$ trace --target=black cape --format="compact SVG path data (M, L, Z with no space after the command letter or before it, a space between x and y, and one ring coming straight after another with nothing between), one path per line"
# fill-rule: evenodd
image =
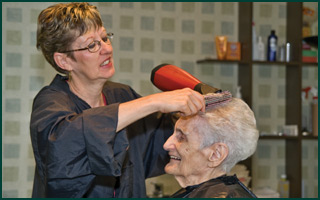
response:
M75 198L86 197L146 197L145 180L146 178L163 174L165 165L169 160L167 153L162 146L168 137L172 134L174 125L171 115L165 115L158 113L153 114L134 123L121 131L116 132L119 103L129 101L140 97L133 89L125 85L108 81L105 85L103 91L107 101L107 106L92 108L84 101L71 92L67 83L67 78L58 74L49 86L43 88L34 99L30 124L30 132L36 165L32 197L71 197Z
M256 198L256 196L247 188L240 182L236 176L236 175L232 176L228 176L224 175L210 180L195 186L190 186L181 189L171 196L173 198Z

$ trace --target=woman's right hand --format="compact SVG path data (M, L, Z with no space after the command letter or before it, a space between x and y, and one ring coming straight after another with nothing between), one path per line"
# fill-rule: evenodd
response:
M117 131L122 129L134 122L146 116L155 112L169 113L172 112L179 112L183 116L187 116L196 114L200 111L205 112L205 103L203 95L189 88L185 88L183 89L158 93L136 99L132 101L127 102L119 104L118 122Z
M151 95L150 96L158 108L158 111L165 113L174 112L178 112L183 116L193 115L199 112L200 111L204 112L205 110L205 103L203 95L189 88L185 88L183 89L166 92L159 93Z

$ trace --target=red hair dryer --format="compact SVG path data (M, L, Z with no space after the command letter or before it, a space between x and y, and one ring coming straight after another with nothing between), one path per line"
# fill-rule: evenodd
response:
M199 80L187 72L180 68L176 66L168 64L161 64L153 69L151 75L151 80L154 85L159 89L163 91L170 91L178 89L189 88L190 88L202 94L213 93L218 93L222 92L221 90L208 85L203 83Z

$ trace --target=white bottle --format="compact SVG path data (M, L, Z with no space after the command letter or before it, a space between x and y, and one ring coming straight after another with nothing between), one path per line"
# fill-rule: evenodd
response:
M286 178L286 174L282 174L279 181L278 186L278 191L280 195L280 198L289 198L289 182Z
M258 59L257 46L257 37L255 28L255 24L256 23L252 22L252 60L256 60Z
M312 131L314 136L318 136L318 90L316 86L312 86L310 92L311 92L313 96L312 104L311 108L312 106Z
M241 99L242 97L241 90L241 86L237 86L236 91L235 97Z
M262 38L263 37L259 36L258 45L258 60L261 61L265 61L265 45L262 40Z

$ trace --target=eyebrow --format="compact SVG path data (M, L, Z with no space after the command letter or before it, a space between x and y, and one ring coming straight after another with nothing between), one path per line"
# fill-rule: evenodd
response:
M87 43L91 38L93 40L95 38L92 36L88 37L83 43Z
M186 135L182 129L178 128L176 128L176 132L178 132L184 135Z
M107 32L105 28L102 28L102 32L98 34L101 36L103 34L107 34ZM95 40L94 37L95 36L91 36L87 38L83 43L85 43L90 39Z

